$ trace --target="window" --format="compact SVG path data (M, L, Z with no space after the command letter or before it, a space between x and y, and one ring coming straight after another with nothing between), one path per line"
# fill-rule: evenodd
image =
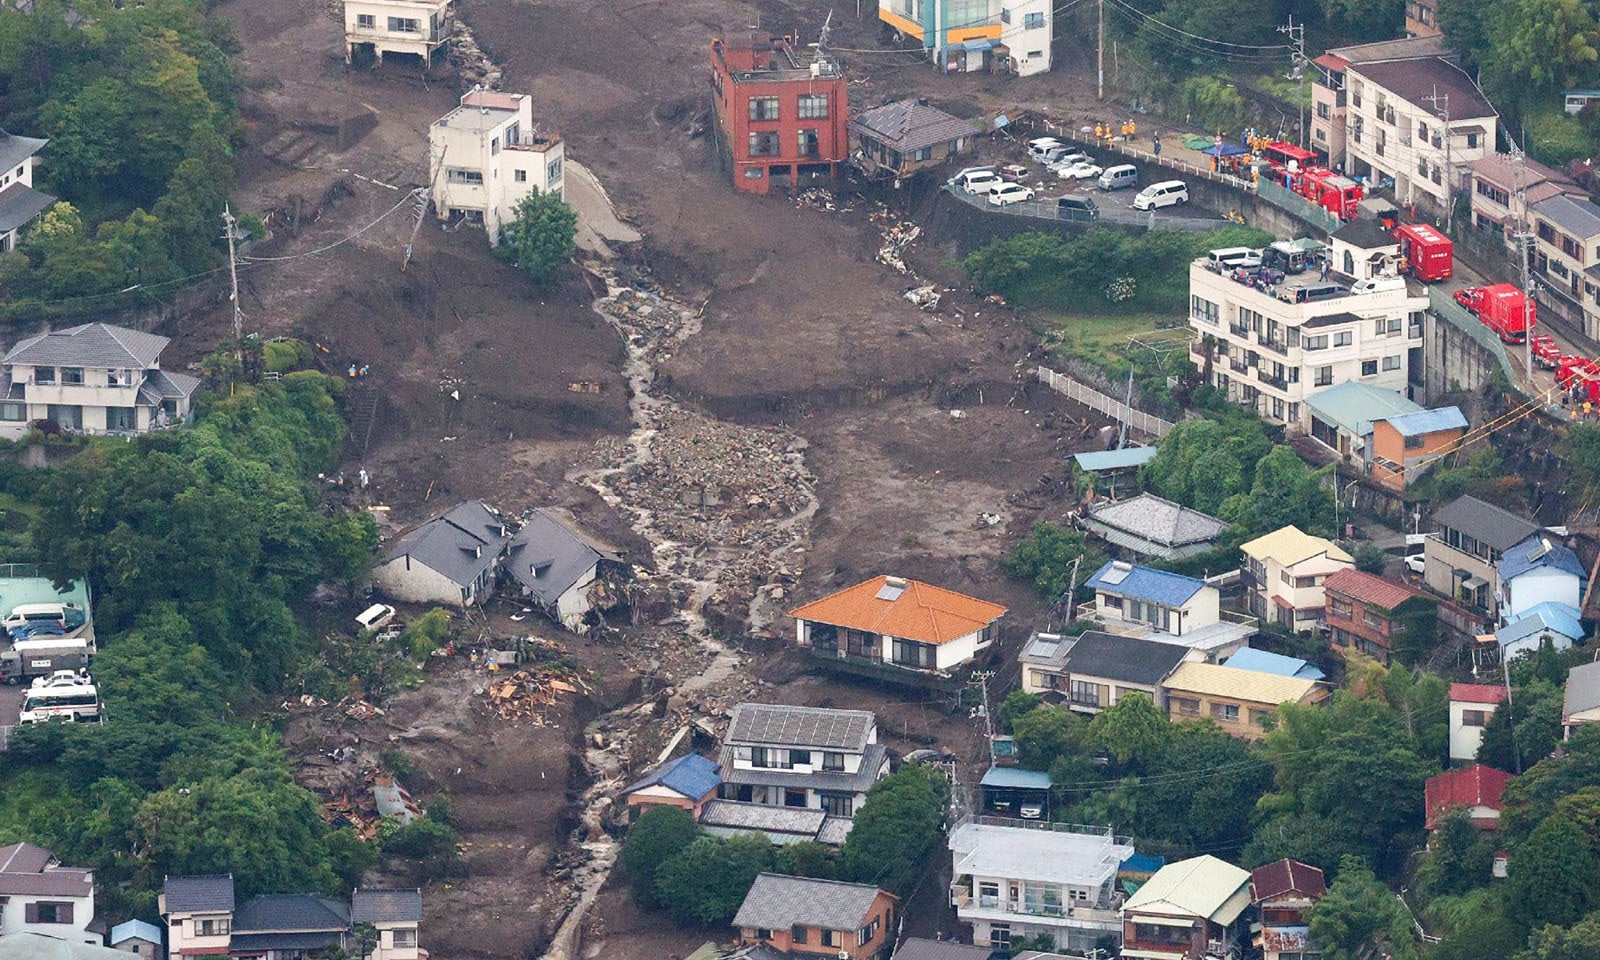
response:
M1401 369L1401 357L1398 355L1384 357L1382 360L1382 369L1385 371L1393 371Z
M1191 318L1215 326L1219 323L1220 308L1217 304L1195 295L1191 295Z
M935 665L935 651L932 645L905 640L895 639L892 644L891 662L897 665L921 669L933 669Z
M1002 8L1000 16L1001 22L1004 24L1010 24L1012 21L1010 8Z
M393 931L393 945L397 948L415 948L417 945L418 931L414 929L397 929Z
M1008 923L991 923L989 943L990 947L1009 948L1011 940L1011 932Z
M79 367L64 367L60 369L61 377L61 382L65 385L82 385L84 382L84 369Z
M1070 698L1072 703L1085 706L1100 707L1099 685L1084 680L1072 679L1070 687Z
M1361 362L1361 376L1372 376L1377 374L1378 370L1378 360L1365 360Z
M375 15L367 14L358 14L356 18L356 24L359 29L375 29L376 25L376 20Z
M1251 725L1257 727L1264 727L1268 718L1272 715L1270 710L1256 709L1249 709L1249 720Z
M1347 331L1334 332L1333 337L1332 346L1337 347L1350 346L1353 342L1353 331Z
M759 940L772 940L772 931L767 928L756 928L756 938Z
M1317 118L1326 120L1330 118L1330 114L1329 105L1325 102L1318 102L1316 109Z
M1288 406L1287 420L1293 423L1298 423L1300 419L1300 403L1296 402L1290 402Z
M844 763L844 756L842 752L823 752L822 771L842 772L845 768Z
M797 131L797 147L798 155L802 157L816 157L820 153L818 133L816 129L802 129Z
M500 138L497 136L491 138L491 154L496 156L499 152L500 146Z
M758 768L787 769L792 768L791 751L777 748L753 747L751 751L751 765Z
M756 97L750 99L748 108L750 120L767 121L779 119L779 97Z
M137 429L137 413L134 407L106 407L106 429L112 431L132 431Z
M1421 435L1408 435L1403 438L1403 447L1406 449L1420 449L1424 447L1425 438Z
M447 171L447 181L451 183L474 185L483 185L483 175L481 171L467 170L456 168L452 168Z
M780 134L776 131L768 131L766 132L751 132L748 136L749 157L777 157L780 153Z
M54 367L44 366L34 368L33 382L36 384L43 384L47 385L54 384L56 379L56 372Z
M821 808L826 815L849 818L853 815L853 807L854 797L850 794L837 794L824 792L819 794Z
M515 182L522 183L527 182L527 171L524 169L516 169L514 172L514 178Z
M807 943L808 929L805 925L797 924L792 926L791 931L791 941L796 944L803 944Z
M561 180L562 174L562 159L558 157L550 161L547 166L546 177L546 182L553 191Z
M1326 349L1329 344L1329 338L1327 334L1322 335L1308 336L1302 337L1302 345L1303 349L1310 351Z
M26 419L26 404L19 402L0 402L0 421L9 421L18 422Z
M73 924L73 902L63 902L39 901L24 905L25 922L40 924Z
M1472 727L1482 727L1486 725L1490 712L1481 710L1464 710L1462 717L1462 722L1463 726Z
M1475 132L1468 132L1466 135L1467 144L1466 144L1469 149L1476 148L1478 144L1478 139L1479 135Z
M1239 721L1239 706L1235 704L1221 703L1212 703L1210 707L1210 715L1216 720L1233 723Z
M420 20L412 18L389 17L387 21L389 33L420 33Z
M1510 197L1508 192L1483 180L1475 180L1476 193L1501 206L1509 206Z
M1025 14L1024 29L1042 29L1044 26L1044 16L1043 12L1034 12Z
M829 947L840 947L840 937L838 931L827 929L821 930L821 945Z
M224 936L230 935L231 929L230 919L204 919L195 921L195 935L203 937Z
M880 928L881 923L880 919L875 917L866 925L858 929L857 934L859 946L864 946L873 941L876 937Z
M801 94L798 98L798 118L803 119L820 119L829 117L829 98L827 94Z
M1332 365L1315 367L1314 378L1314 386L1319 387L1324 387L1332 385Z
M811 752L808 750L792 749L789 752L789 762L791 766L809 766L811 762Z
M1170 702L1173 708L1181 717L1198 717L1200 713L1199 700L1177 697L1171 697Z

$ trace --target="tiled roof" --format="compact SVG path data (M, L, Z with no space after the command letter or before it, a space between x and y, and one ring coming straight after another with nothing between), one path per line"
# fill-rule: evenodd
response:
M735 705L725 739L725 743L834 750L859 753L871 742L876 720L874 714L869 711L753 703Z
M1190 648L1175 644L1115 635L1098 631L1090 631L1082 635L1073 646L1066 660L1066 670L1071 674L1146 686L1158 684L1190 654Z
M1426 829L1433 829L1439 815L1449 808L1458 806L1473 807L1483 806L1498 811L1501 805L1502 792L1512 775L1481 764L1474 764L1470 766L1447 771L1425 781L1425 799Z
M1483 98L1468 75L1459 67L1439 56L1413 59L1380 61L1354 64L1351 71L1392 92L1413 106L1431 113L1436 112L1429 97L1437 95L1442 105L1444 96L1448 96L1450 123L1454 125L1469 119L1498 117L1497 112Z
M1181 606L1207 586L1202 580L1152 568L1115 561L1108 561L1084 583L1087 588L1111 594L1139 599L1174 607Z
M870 915L875 901L882 891L874 886L763 873L757 877L733 920L733 926L743 928L786 929L798 925L850 931L859 928Z
M441 516L428 521L398 539L385 556L388 563L409 556L462 587L475 583L480 575L498 562L507 538L501 521L480 501L468 501L457 505Z
M716 789L721 782L717 765L712 761L698 754L689 754L683 757L667 761L654 767L641 778L622 791L624 796L643 788L659 784L672 790L689 799L698 800Z
M914 580L878 576L788 611L791 617L932 644L941 644L980 630L997 620L1007 612L1005 607Z
M1449 700L1455 702L1486 704L1497 704L1505 700L1508 692L1506 686L1493 684L1452 683L1449 688Z
M1397 391L1354 381L1348 381L1312 395L1305 401L1315 415L1355 436L1363 436L1371 432L1372 421L1398 415L1419 413L1425 409Z
M1280 898L1290 894L1297 894L1309 899L1319 898L1327 892L1324 874L1322 870L1298 861L1285 858L1256 868L1251 874L1252 900L1259 902Z
M0 848L0 873L35 873L44 869L53 859L53 854L48 850L30 843L20 842Z
M1239 650L1222 663L1226 666L1311 680L1321 680L1326 678L1323 672L1303 659L1286 656L1259 649L1247 647Z
M1464 429L1469 425L1466 416L1455 405L1407 414L1401 414L1378 418L1387 423L1403 437L1418 436L1440 431L1456 429Z
M1208 542L1220 535L1227 527L1226 523L1218 519L1150 494L1143 494L1133 498L1090 508L1089 519L1110 528L1163 547L1177 547Z
M50 141L46 139L13 135L0 130L0 170L8 170L21 165L23 161L37 153Z
M37 190L20 182L15 182L0 191L0 233L8 233L28 223L55 202L58 198Z
M91 896L94 890L93 871L81 868L54 866L54 855L46 849L25 842L0 847L0 896L52 896L78 898Z
M1295 526L1289 525L1249 541L1241 545L1240 550L1252 559L1265 560L1270 559L1284 566L1292 566L1315 557L1325 555L1331 559L1344 562L1352 562L1351 556L1331 540L1306 533Z
M102 323L91 323L37 335L20 341L0 361L5 364L72 366L96 368L113 368L128 367L142 369L154 366L170 340L166 337Z
M1520 178L1524 189L1550 182L1575 187L1573 181L1563 174L1528 157L1524 157L1520 163L1509 154L1496 151L1470 162L1469 166L1474 174L1509 190L1514 190Z
M165 910L169 913L196 913L233 912L235 905L233 877L229 875L167 876L164 881Z
M297 933L346 930L350 924L350 909L345 903L313 894L276 894L257 896L239 905L233 917L232 928L235 937L242 933Z
M1370 573L1352 568L1337 572L1324 581L1325 594L1337 593L1391 611L1409 599L1420 596L1420 592L1404 584L1389 580Z
M852 132L866 134L903 154L982 133L977 124L952 115L913 98L893 102L858 114L849 121Z
M1576 666L1570 670L1566 681L1563 710L1564 717L1569 717L1577 713L1592 710L1600 706L1600 661Z
M1165 865L1124 903L1124 915L1143 913L1204 917L1219 925L1227 926L1248 906L1250 873L1209 854Z
M1235 699L1246 702L1273 705L1300 701L1317 688L1316 682L1301 678L1288 677L1208 663L1188 662L1180 665L1163 684L1169 691Z
M1496 569L1503 584L1535 569L1550 569L1570 574L1581 579L1586 576L1586 572L1575 553L1563 544L1552 533L1531 537L1506 550Z
M1539 527L1530 521L1469 495L1464 495L1441 508L1435 515L1435 523L1466 534L1496 550L1506 550L1537 532Z
M704 826L746 831L803 836L809 839L814 838L828 816L820 808L792 807L717 799L712 801L705 806L699 821Z
M352 896L351 919L353 923L416 923L422 920L422 896L419 888L399 889L357 888Z
M178 399L192 395L202 383L200 379L186 374L170 372L163 370L154 370L147 375L139 390L140 400L148 405L153 406L166 399Z
M991 947L965 944L953 941L939 941L921 938L907 938L894 953L892 960L989 960L991 953Z
M552 513L537 509L524 518L523 525L511 538L504 563L505 568L518 583L524 587L532 598L543 604L552 605L569 589L592 570L601 559L619 561L620 555L592 540Z
M1586 198L1577 198L1564 194L1552 196L1530 205L1531 212L1550 221L1581 240L1600 235L1600 207Z

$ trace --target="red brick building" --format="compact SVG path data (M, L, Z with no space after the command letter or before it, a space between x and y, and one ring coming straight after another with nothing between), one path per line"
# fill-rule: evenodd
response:
M802 177L834 176L849 153L847 83L838 66L820 55L811 61L798 57L791 41L755 34L744 39L714 40L711 45L712 84L717 124L718 147L731 169L736 190L766 194L776 185L793 190Z
M1355 569L1347 569L1330 576L1325 583L1325 615L1332 641L1338 649L1353 647L1387 665L1395 641L1407 628L1406 614L1425 603L1431 610L1437 605L1419 591L1403 584Z

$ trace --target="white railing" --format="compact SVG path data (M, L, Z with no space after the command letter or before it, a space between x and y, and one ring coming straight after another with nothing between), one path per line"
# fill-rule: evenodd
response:
M1126 403L1099 391L1067 375L1056 372L1042 366L1037 368L1037 378L1053 390L1069 398L1146 434L1159 438L1171 430L1173 426L1171 422L1131 407Z
M9 725L0 725L0 751L5 751L8 747L10 735L15 726Z

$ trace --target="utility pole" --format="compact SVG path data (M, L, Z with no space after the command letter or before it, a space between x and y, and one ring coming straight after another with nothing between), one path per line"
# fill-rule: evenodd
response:
M1299 107L1300 145L1302 149L1308 149L1308 133L1306 119L1306 67L1308 62L1305 54L1304 25L1295 25L1290 14L1287 25L1277 28L1280 33L1284 34L1290 39L1292 46L1291 60L1292 66L1291 79L1298 79L1300 83Z
M235 252L235 242L237 238L236 221L229 206L226 202L222 217L225 227L225 235L228 245L229 264L231 285L230 300L233 305L233 330L236 348L236 360L242 364L242 312L240 307L237 277L237 258Z
M1531 251L1526 239L1527 232L1526 157L1522 150L1513 143L1513 155L1515 166L1515 199L1518 206L1517 237L1524 303L1524 359L1529 396L1535 396L1534 371L1532 356L1532 338L1533 289L1531 285L1530 268Z
M1454 201L1456 174L1453 164L1453 136L1450 128L1449 99L1448 93L1441 96L1437 91L1437 85L1433 84L1431 95L1421 98L1427 100L1434 109L1437 117L1443 120L1443 134L1446 157L1446 232L1453 232Z
M415 190L414 224L412 233L404 249L404 256L401 271L405 272L413 255L415 239L419 232L427 210L429 199L429 192L427 188Z
M1104 47L1105 37L1104 0L1098 0L1098 31L1097 54L1097 98L1104 100Z

